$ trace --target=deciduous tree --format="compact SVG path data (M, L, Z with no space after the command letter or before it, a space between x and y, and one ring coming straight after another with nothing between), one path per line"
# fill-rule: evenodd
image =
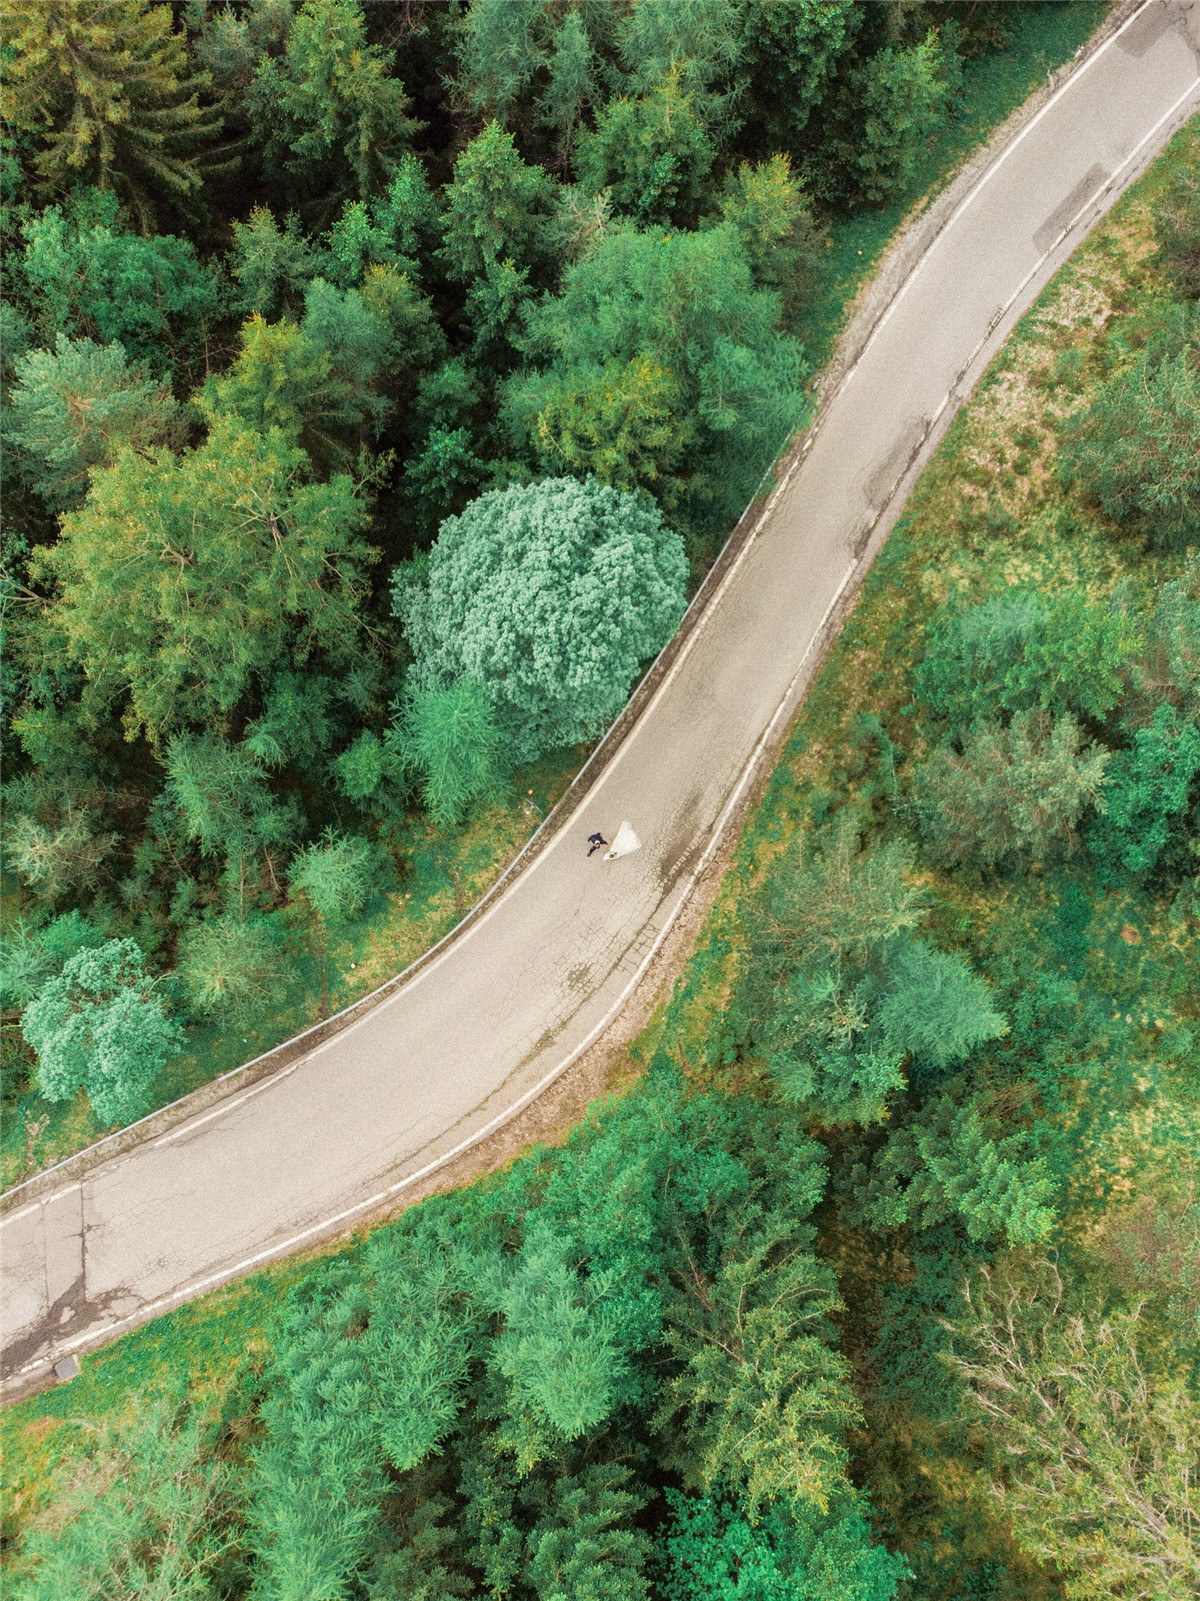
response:
M516 760L530 760L543 749L588 738L601 730L622 706L638 668L666 642L682 614L686 565L679 536L665 529L656 507L590 480L550 479L534 485L487 493L444 523L425 568L399 570L394 600L415 655L413 674L417 690L445 690L465 677L475 680L490 697Z
M365 513L350 479L336 476L329 484L304 484L305 457L282 437L217 427L202 447L178 458L165 451L148 460L129 455L95 475L87 503L64 520L61 541L39 558L43 572L58 586L52 613L99 701L120 701L129 738L142 731L157 745L181 728L217 724L246 697L264 688L272 671L325 659L346 671L365 648L359 608L370 551L362 541Z
M183 1048L183 1036L178 1024L170 1018L145 969L142 952L134 940L125 938L82 949L64 963L61 973L48 981L25 1010L21 1029L38 1056L37 1081L42 1094L53 1101L71 1099L82 1087L98 1117L103 1124L132 1121L150 1108L154 1081L168 1061Z

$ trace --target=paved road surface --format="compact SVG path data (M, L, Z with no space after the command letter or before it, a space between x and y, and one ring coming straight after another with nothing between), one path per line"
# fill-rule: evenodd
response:
M584 1048L616 1013L674 916L740 793L756 747L792 708L796 678L822 621L853 572L871 529L888 526L915 472L1005 334L1123 182L1136 175L1200 99L1200 7L1153 0L1068 83L987 171L924 256L827 409L823 424L643 715L570 821L475 925L375 1010L280 1073L41 1199L11 1211L3 1222L5 1351L10 1384L286 1249L310 1242L470 1139ZM586 856L585 837L598 827L610 838L626 817L645 843L640 852L609 864Z

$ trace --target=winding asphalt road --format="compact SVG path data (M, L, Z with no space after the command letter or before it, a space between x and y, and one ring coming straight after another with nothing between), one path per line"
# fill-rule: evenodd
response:
M1006 333L1094 221L1200 103L1200 5L1151 0L1077 70L984 170L899 288L861 355L824 408L822 418L635 724L565 825L457 939L350 1026L273 1074L76 1177L11 1193L3 1221L3 1320L8 1394L31 1385L56 1361L371 1212L536 1094L605 1029L632 991L738 806L761 755L786 724L823 623L891 526L915 475ZM586 856L585 837L598 827L610 837L627 817L645 844L640 852L609 864Z

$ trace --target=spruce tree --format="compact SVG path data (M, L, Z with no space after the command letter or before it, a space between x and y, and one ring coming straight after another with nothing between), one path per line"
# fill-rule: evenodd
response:
M173 200L193 194L203 181L195 154L220 131L222 117L201 101L209 80L190 63L184 34L177 30L171 8L148 0L11 0L4 10L2 35L6 54L6 120L18 129L32 133L39 148L33 166L45 190L64 194L82 181L115 188L131 203L145 231L149 229L155 192Z

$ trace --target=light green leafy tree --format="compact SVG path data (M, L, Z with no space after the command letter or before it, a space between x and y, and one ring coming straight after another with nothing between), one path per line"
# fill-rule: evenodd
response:
M446 688L413 689L406 695L395 727L388 737L386 751L407 771L417 776L429 818L439 829L457 825L472 804L497 798L505 781L503 743L492 699L479 681L466 677L451 682Z
M179 411L168 386L148 377L143 370L129 365L124 349L116 342L102 347L87 339L73 340L59 333L54 350L35 350L17 360L5 437L33 486L54 509L68 508L83 499L92 468L110 466L123 447L142 453L177 436Z
M21 1031L38 1056L37 1081L41 1093L51 1100L69 1100L82 1088L103 1124L131 1121L150 1109L154 1082L165 1065L183 1048L183 1032L169 1015L146 970L141 950L133 939L118 939L77 951L25 1009Z
M5 120L33 136L39 148L33 164L42 186L53 194L69 191L82 181L116 187L133 203L147 232L152 218L152 197L156 191L172 199L194 193L203 179L194 156L221 130L221 114L200 101L209 81L190 62L185 37L169 8L144 0L12 0L4 9L1 34L5 53Z
M346 197L364 198L384 185L415 130L403 84L394 74L395 54L369 42L365 15L358 0L305 0L291 27L283 54L261 58L245 100L268 170L280 176L290 200L303 208L327 211Z
M362 541L365 511L350 479L336 476L327 485L301 482L307 459L277 432L264 436L227 425L213 430L203 447L179 457L163 451L148 459L126 454L112 468L96 472L85 506L65 518L59 543L38 557L39 568L58 590L50 612L65 637L69 654L86 673L90 690L102 703L121 700L128 737L143 732L157 745L182 727L219 723L244 697L263 686L271 672L323 658L347 671L368 653L358 611L371 552Z
M979 1424L978 1438L993 1502L1025 1552L1059 1572L1067 1601L1097 1601L1114 1596L1142 1596L1148 1601L1174 1601L1200 1587L1200 1490L1195 1477L1195 1444L1200 1435L1200 1402L1186 1362L1155 1350L1160 1341L1141 1309L1078 1304L1057 1268L1047 1263L1027 1265L1019 1258L973 1274L963 1310L952 1319L950 1363Z
M1046 857L1069 849L1084 811L1100 799L1111 752L1084 743L1078 723L1068 714L1055 718L1041 711L1018 713L1007 728L982 724L963 737L961 753L948 744L939 745L913 775L913 799L927 849L935 860L949 866L964 862L990 866Z
M639 666L667 641L683 613L686 564L680 537L664 528L659 512L645 500L588 480L552 479L479 496L460 517L447 519L424 567L398 570L394 603L415 656L413 674L417 690L446 689L466 677L483 686L495 707L514 759L524 761L553 746L581 741L599 732L622 707Z

